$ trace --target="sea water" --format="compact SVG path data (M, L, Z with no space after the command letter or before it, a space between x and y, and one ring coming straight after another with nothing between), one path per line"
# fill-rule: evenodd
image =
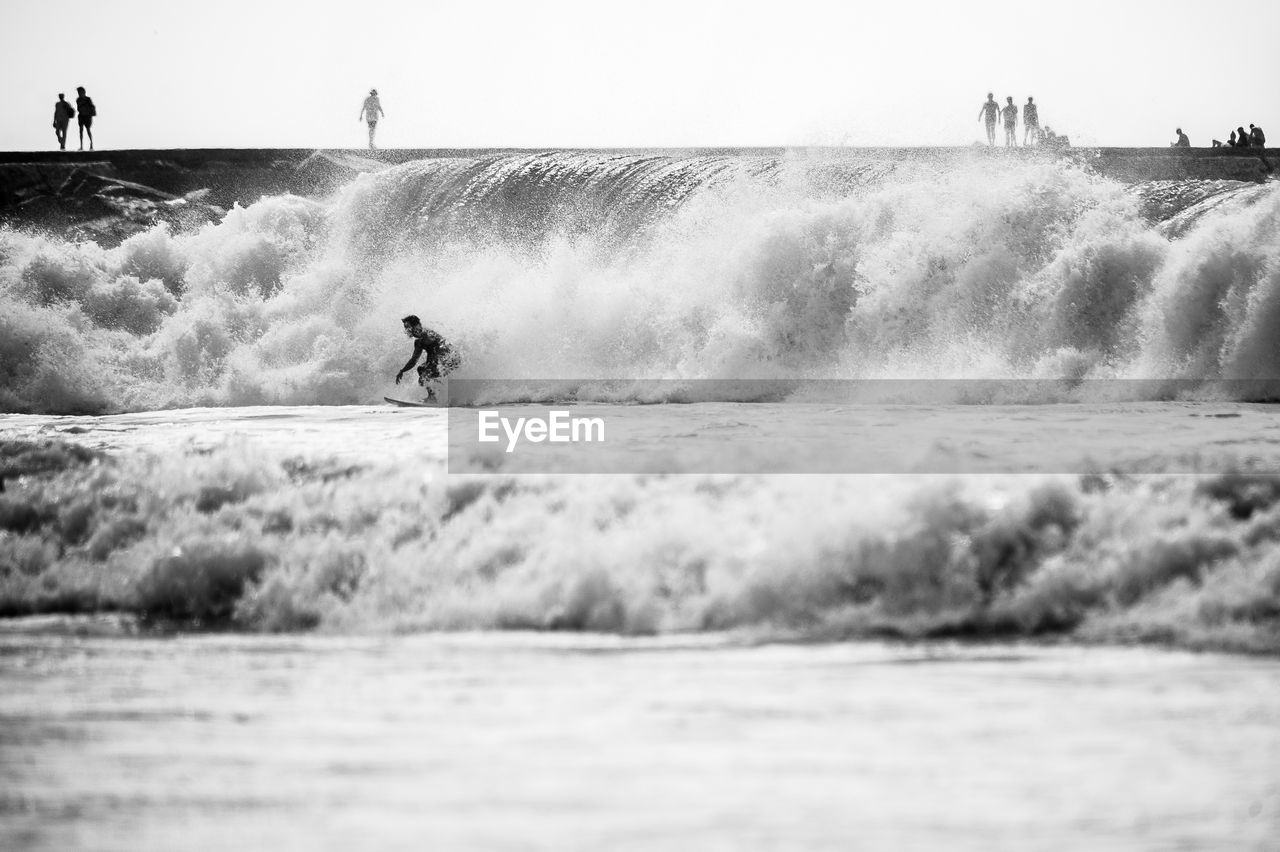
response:
M18 229L0 231L0 407L5 466L0 604L9 620L2 644L0 832L19 848L161 848L227 845L527 848L938 848L1266 848L1277 828L1276 668L1267 658L1186 655L1163 647L1275 654L1280 593L1280 456L1268 397L1279 371L1280 197L1275 185L1193 180L1125 185L1050 159L951 162L547 153L423 161L360 177L327 200L269 196L191 233L157 228L111 248ZM573 449L530 474L499 455L457 472L447 413L376 406L408 352L398 319L417 313L465 353L457 379L537 388L492 405L573 404L615 423L611 474L571 474ZM810 380L1004 382L1013 390L989 398L825 404L777 391ZM1024 383L1048 382L1051 392L1019 398Z
M709 640L619 640L520 634L368 639L200 636L153 639L50 636L0 633L0 711L5 783L0 795L0 840L7 848L133 850L256 848L291 849L961 849L1272 849L1280 826L1280 666L1275 661L1148 651L944 645L741 646Z

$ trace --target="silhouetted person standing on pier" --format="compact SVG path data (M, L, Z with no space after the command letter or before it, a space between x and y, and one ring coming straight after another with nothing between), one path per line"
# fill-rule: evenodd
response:
M1011 96L1007 98L1007 104L1001 111L1004 120L1005 136L1005 143L1007 147L1011 146L1016 147L1016 126L1018 113L1018 109L1013 103L1013 99Z
M1260 158L1266 171L1270 172L1274 170L1264 152L1266 139L1265 134L1261 128L1250 123L1250 132L1249 136L1250 146L1257 149Z
M67 134L70 120L75 114L75 109L65 99L65 93L59 93L53 116L53 125L60 150L65 150Z
M989 145L994 146L995 142L995 130L997 121L999 114L999 106L994 100L993 93L988 93L987 100L980 109L979 118L980 121L985 120L986 129Z
M1038 108L1034 103L1034 97L1028 97L1027 103L1023 109L1024 135L1024 146L1028 144L1028 140L1032 143L1038 143L1040 134L1038 115Z
M88 131L90 150L94 147L92 128L93 120L96 115L96 108L91 98L87 96L85 87L77 87L76 109L78 113L78 117L80 144L79 150L84 150L84 136Z
M384 114L376 88L370 90L370 94L364 101L358 121L363 120L367 121L369 137L369 150L375 150L375 134L378 121Z
M1183 132L1181 128L1177 128L1175 132L1176 132L1178 138L1176 142L1171 144L1171 147L1180 148L1190 148L1191 144L1188 136Z

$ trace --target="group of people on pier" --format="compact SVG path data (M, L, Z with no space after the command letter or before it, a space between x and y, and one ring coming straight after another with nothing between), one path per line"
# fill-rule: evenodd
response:
M1262 128L1250 123L1248 132L1241 126L1231 132L1227 142L1223 142L1216 139L1212 141L1212 147L1265 148L1266 138Z
M1017 125L1020 109L1014 104L1012 95L1006 98L1007 103L1003 108L996 102L993 93L988 93L987 100L980 109L978 120L985 122L988 144L992 146L996 145L996 129L998 122L1003 121L1005 147L1016 147L1020 144L1017 139ZM1021 110L1024 132L1021 146L1041 145L1052 147L1066 147L1070 144L1067 137L1058 135L1047 125L1041 128L1038 109L1033 97L1028 97L1027 102Z
M65 150L67 134L71 118L78 118L80 145L79 150L84 150L84 137L87 132L89 139L89 148L93 151L93 139L92 128L93 120L96 115L96 108L91 98L87 96L85 87L81 86L76 89L78 94L74 108L65 98L65 93L58 93L58 101L54 104L53 125L57 141L61 150Z

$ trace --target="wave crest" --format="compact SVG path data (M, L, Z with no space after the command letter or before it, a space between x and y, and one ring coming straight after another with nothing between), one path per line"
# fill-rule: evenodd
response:
M1221 181L1126 187L1064 163L978 159L941 168L907 158L859 163L746 156L685 158L564 153L427 161L362 176L326 201L270 196L195 230L176 232L162 225L109 249L21 231L0 230L0 300L5 330L2 407L10 411L98 411L208 404L371 402L406 355L397 318L417 312L467 352L462 378L1016 378L1275 379L1279 362L1280 189Z

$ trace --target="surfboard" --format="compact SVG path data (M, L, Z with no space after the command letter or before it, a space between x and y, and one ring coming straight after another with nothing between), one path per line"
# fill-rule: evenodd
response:
M389 397L384 397L385 402L402 407L414 407L437 408L446 406L440 402L435 400L429 401L422 401L402 400Z

